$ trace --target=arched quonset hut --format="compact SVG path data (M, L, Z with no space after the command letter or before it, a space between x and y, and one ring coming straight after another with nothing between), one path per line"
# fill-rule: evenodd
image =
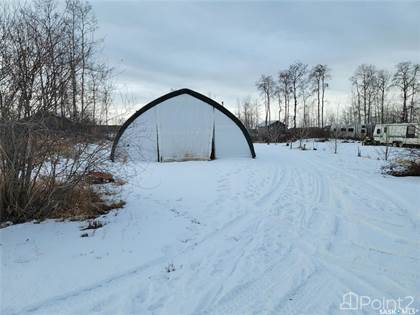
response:
M181 89L167 94L149 103L134 114L123 124L115 138L111 154L111 160L115 160L120 158L132 160L159 161L208 160L227 157L255 157L254 147L246 129L236 117L224 107L208 97L189 89Z

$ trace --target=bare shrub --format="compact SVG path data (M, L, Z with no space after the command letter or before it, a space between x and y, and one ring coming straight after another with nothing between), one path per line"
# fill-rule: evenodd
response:
M420 149L412 149L408 150L405 150L404 153L399 154L398 156L389 161L389 163L382 168L383 173L395 176L420 176Z
M49 217L91 217L103 212L104 207L98 192L94 190L88 179L87 174L101 168L106 157L106 144L91 144L83 142L81 138L50 131L38 123L9 121L0 123L0 197L1 221L23 222L34 219L43 219Z
M0 221L22 222L33 219L43 219L49 217L92 217L109 210L109 204L102 200L100 191L93 187L86 175L90 172L101 171L108 154L107 144L99 140L113 131L102 124L108 124L112 85L110 81L111 69L99 61L98 55L100 46L95 34L97 24L90 5L84 1L70 0L60 3L54 0L35 0L0 3Z

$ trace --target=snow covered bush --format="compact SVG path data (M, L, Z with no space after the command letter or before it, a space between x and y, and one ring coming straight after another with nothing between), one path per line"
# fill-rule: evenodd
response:
M420 176L420 149L411 149L401 153L396 157L392 159L389 163L382 168L383 172L395 176Z

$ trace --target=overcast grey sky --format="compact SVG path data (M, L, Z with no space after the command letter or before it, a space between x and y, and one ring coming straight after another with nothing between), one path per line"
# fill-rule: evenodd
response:
M362 63L372 63L381 68L392 70L396 62L408 60L420 63L420 2L220 2L151 2L129 1L96 1L91 2L99 24L99 35L105 37L104 52L106 60L115 67L118 74L115 81L119 90L132 96L138 107L173 89L188 87L211 96L231 109L236 108L236 100L249 96L258 96L254 83L262 73L271 74L276 77L279 70L287 68L290 63L298 60L311 65L319 63L328 64L333 71L329 94L329 107L333 108L338 103L345 104L349 102L350 77L357 66Z

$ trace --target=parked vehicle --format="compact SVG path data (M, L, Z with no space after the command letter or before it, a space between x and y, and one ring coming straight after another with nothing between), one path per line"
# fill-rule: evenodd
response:
M346 125L342 125L336 124L331 126L331 135L332 137L336 137L342 139L356 139L363 140L367 137L372 136L372 134L373 126L369 124L368 125L362 124Z
M399 123L395 124L376 124L373 137L375 144L391 144L395 146L420 146L420 124L408 123Z
M333 124L331 127L331 136L335 138L345 139L354 138L355 133L355 129L354 126L350 127L348 127L344 125L337 124Z
M368 137L372 137L373 135L373 133L374 125L370 124L357 124L355 129L356 131L356 138L363 140Z

